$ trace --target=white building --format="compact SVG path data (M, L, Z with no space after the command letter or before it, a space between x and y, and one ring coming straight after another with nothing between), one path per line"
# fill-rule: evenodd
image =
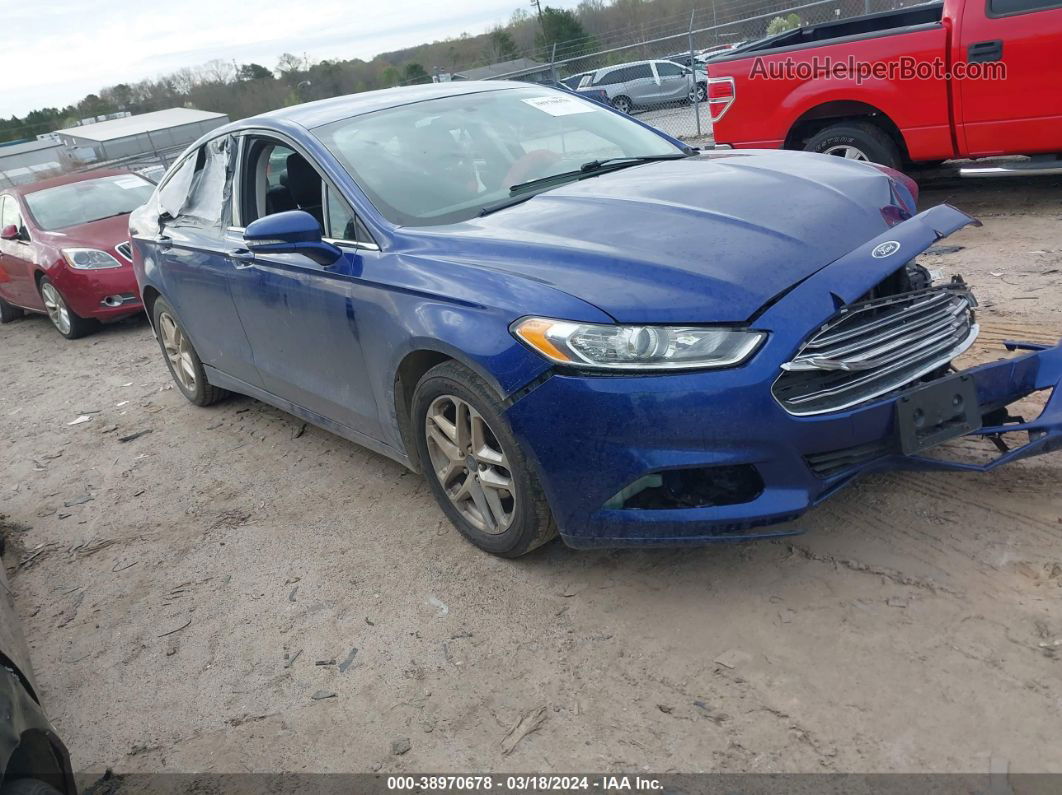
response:
M23 143L0 145L0 187L31 182L50 176L59 172L61 168L61 154L63 150L62 143L55 141L32 141Z
M73 157L84 162L93 161L104 161L164 151L186 146L206 132L229 123L229 118L224 114L185 108L172 108L164 110L79 126L57 131L58 135Z

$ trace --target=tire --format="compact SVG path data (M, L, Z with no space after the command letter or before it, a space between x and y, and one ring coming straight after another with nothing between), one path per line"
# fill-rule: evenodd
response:
M701 104L705 103L707 99L707 87L705 83L698 82L694 91L691 91L689 98L691 102L695 102Z
M227 390L211 385L207 379L204 367L193 346L176 318L176 313L164 299L158 298L154 304L152 312L153 327L169 371L176 385L188 400L198 406L205 407L218 402L229 394Z
M629 98L623 95L620 95L611 100L612 107L626 114L630 114L633 108L633 104Z
M70 340L81 338L95 331L98 327L98 322L93 319L80 317L70 309L61 293L46 276L42 276L37 286L46 309L47 314L53 325L62 336Z
M62 795L61 792L50 785L37 779L21 778L7 783L0 791L0 795Z
M557 536L557 529L540 483L509 427L501 402L487 383L474 372L452 360L430 369L417 385L413 395L412 424L415 442L426 480L441 509L467 540L485 551L506 558L520 557ZM467 413L460 413L462 402ZM455 442L466 445L463 451ZM452 433L445 428L451 422ZM468 429L459 433L458 426Z
M902 159L899 148L890 136L878 126L867 122L842 122L827 127L808 140L804 148L809 151L876 163L896 169L902 167ZM853 151L860 156L852 156Z
M0 324L4 324L9 323L23 316L25 311L20 308L12 305L0 298Z

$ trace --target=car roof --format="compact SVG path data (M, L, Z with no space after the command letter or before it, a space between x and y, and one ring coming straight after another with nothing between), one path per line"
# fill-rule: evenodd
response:
M532 87L532 83L512 81L452 81L376 90L316 101L272 111L237 122L227 129L237 129L252 126L263 121L288 121L309 129L356 116L381 110L439 98L510 89Z
M111 169L107 170L101 169L58 176L31 183L17 185L4 191L20 195L25 195L49 188L112 176L134 174L130 171Z

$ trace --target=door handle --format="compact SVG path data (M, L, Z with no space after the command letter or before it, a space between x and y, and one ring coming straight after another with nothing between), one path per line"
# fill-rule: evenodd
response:
M240 248L230 252L229 255L233 261L235 268L240 269L248 268L253 266L255 261L255 256L253 252L245 248Z
M1003 40L990 40L971 44L968 49L968 63L981 63L1001 61L1003 54Z

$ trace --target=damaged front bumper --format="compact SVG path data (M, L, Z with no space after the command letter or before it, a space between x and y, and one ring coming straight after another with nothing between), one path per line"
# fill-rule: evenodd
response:
M931 433L921 445L913 442L901 402L920 399L921 383L838 410L800 417L785 409L771 392L784 364L793 360L809 333L936 241L973 220L953 208L941 205L898 225L797 285L754 320L753 327L769 332L767 341L752 360L738 368L677 374L606 377L557 371L509 407L509 422L534 461L564 540L574 547L693 544L794 534L800 529L768 526L793 520L865 472L891 469L986 471L1017 459L1062 449L1062 344L1050 347L1028 343L1009 344L1024 355L973 367L954 377L976 402L975 423L951 431L999 440L1000 455L986 463L941 460L924 454L935 438ZM1007 407L1031 393L1052 390L1039 417L1029 422L1010 416ZM1023 433L1027 441L1011 449L1002 444L1002 434ZM874 257L873 252L891 249L896 256Z

